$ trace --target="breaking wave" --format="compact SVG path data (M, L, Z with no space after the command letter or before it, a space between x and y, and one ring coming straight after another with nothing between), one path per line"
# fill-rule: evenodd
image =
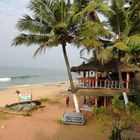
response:
M23 76L11 77L12 81L14 79L27 79L33 77L38 77L38 75L34 75L28 76L29 75L25 75Z
M5 77L7 78L0 78L0 82L7 82L11 81L11 78Z
M10 82L11 80L18 79L27 79L31 77L37 77L37 75L32 75L34 76L22 76L12 77L8 77L0 78L0 82Z

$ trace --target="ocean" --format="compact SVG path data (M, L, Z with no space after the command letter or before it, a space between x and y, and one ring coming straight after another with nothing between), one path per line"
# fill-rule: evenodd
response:
M63 82L68 81L67 71L65 70L58 69L54 69L36 68L30 68L12 67L8 67L0 66L0 89L16 86L20 86L36 84L48 84L56 82Z

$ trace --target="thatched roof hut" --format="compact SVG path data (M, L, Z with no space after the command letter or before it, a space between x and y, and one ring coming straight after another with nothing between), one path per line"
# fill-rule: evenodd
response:
M140 68L137 66L133 64L121 63L119 66L120 71L125 72L140 72Z
M102 64L99 60L95 60L91 62L87 63L84 63L76 67L72 67L71 70L72 72L87 71L94 71L105 72L103 71L110 72L118 72L118 66L119 66L120 71L125 72L136 72L140 71L140 68L137 66L133 64L129 64L125 63L122 62L118 65L118 63L116 59L113 59L113 60L109 62L106 64Z

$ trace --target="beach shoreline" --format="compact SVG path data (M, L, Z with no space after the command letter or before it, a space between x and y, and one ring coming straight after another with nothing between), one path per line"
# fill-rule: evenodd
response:
M35 100L41 98L51 98L55 96L55 95L60 93L60 92L62 93L67 89L70 87L69 82L67 81L63 82L54 82L47 84L49 83L39 84L23 85L9 87L1 89L0 90L0 96L1 98L0 107L5 107L5 105L10 104L17 102L18 102L18 96L16 92L17 90L21 92L19 93L23 93L32 94L32 99Z
M0 90L7 89L14 88L18 87L16 88L20 87L33 86L38 85L42 85L46 86L44 85L48 86L55 85L63 84L67 84L70 82L68 81L54 81L50 82L43 82L39 83L25 84L20 84L14 85L10 85L6 87L0 87ZM74 82L75 82L75 81L74 80Z
M86 125L81 126L81 125L77 126L73 125L68 125L58 124L59 120L63 117L64 112L73 112L74 110L74 105L72 95L64 91L70 87L69 83L56 83L58 84L48 85L44 85L40 84L27 86L16 87L0 90L0 95L1 99L0 103L0 107L5 107L6 104L10 104L18 102L18 96L15 90L19 90L22 94L22 92L31 93L33 97L33 100L35 100L43 98L48 98L50 102L46 102L44 108L35 111L31 113L31 116L27 117L20 115L18 115L9 119L4 120L0 120L0 139L3 140L18 140L16 139L25 140L75 140L73 139L80 140L92 140L93 138L96 140L107 140L108 138L108 133L104 133L102 132L100 127L92 118L87 121ZM66 105L65 98L67 94L70 96L70 102L68 108Z

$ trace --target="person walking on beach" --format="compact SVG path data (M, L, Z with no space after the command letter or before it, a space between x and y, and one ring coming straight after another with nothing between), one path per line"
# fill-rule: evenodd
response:
M66 96L66 106L68 107L70 99L70 97L68 96Z

